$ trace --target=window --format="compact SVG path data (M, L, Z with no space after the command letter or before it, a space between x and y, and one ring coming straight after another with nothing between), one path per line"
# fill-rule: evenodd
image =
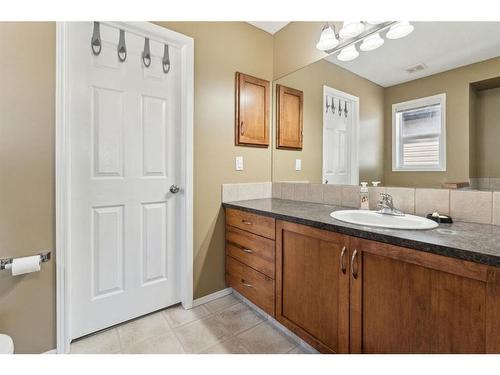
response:
M393 138L392 142L393 158L393 171L446 171L446 143L445 128L446 94L441 94L392 105L392 115Z

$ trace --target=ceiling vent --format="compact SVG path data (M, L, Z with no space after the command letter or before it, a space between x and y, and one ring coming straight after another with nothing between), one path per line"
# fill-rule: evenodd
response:
M418 64L408 67L404 70L407 70L405 71L411 74L421 71L427 68L427 66L426 65L422 63L418 63Z

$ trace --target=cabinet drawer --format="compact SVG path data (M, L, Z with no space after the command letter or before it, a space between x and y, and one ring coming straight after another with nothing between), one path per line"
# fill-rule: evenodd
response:
M266 238L249 233L233 227L227 226L226 229L226 253L236 259L258 271L261 272L274 279L275 275L275 242Z
M267 217L238 210L227 208L226 211L226 224L233 226L258 235L266 237L275 240L275 222L274 218Z
M229 286L233 288L249 300L269 314L274 316L274 280L263 274L247 266L230 256L226 256L226 281Z

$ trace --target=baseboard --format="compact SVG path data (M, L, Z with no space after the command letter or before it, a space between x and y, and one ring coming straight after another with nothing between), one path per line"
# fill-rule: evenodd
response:
M54 349L47 351L40 354L57 354L57 350L55 349Z
M284 334L299 345L303 349L307 352L313 354L318 354L319 352L305 341L299 337L287 328L280 323L274 318L239 293L233 289L233 295L249 306L251 308L257 313L262 316L266 319L274 326Z
M234 291L229 287L205 296L199 298L194 300L192 306L195 307L206 303L230 294Z

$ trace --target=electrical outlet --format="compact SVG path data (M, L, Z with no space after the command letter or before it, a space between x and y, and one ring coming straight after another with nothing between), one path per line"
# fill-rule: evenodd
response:
M244 169L243 164L243 157L241 156L237 156L235 160L235 169L238 171L242 171Z
M301 159L296 159L295 162L295 170L297 171L301 171Z

